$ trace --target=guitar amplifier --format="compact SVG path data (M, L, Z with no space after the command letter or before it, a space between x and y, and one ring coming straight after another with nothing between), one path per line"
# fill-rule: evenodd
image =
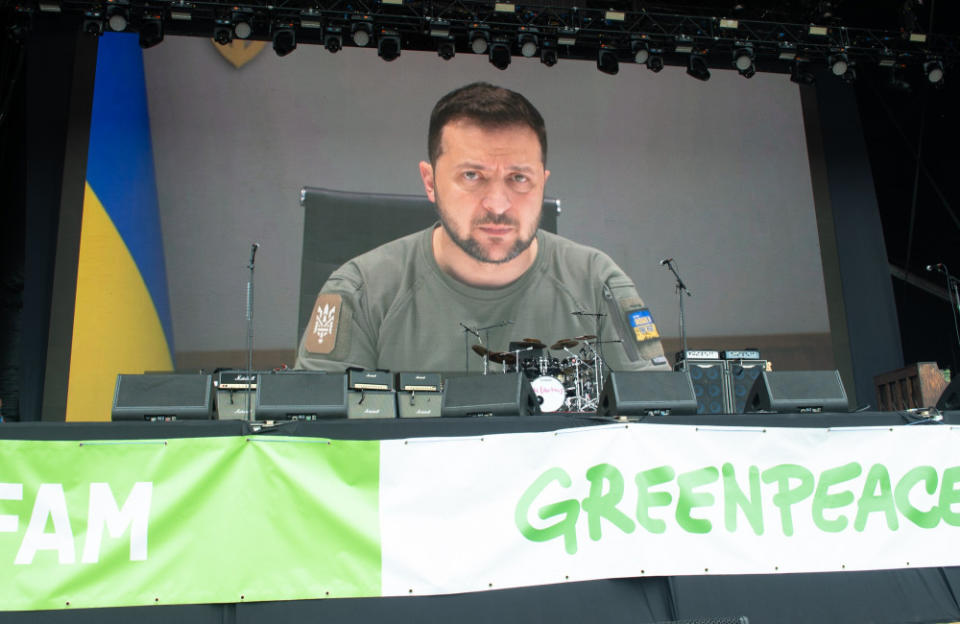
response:
M441 375L437 373L402 373L398 374L398 384L397 403L399 418L411 418L440 417L442 408Z
M254 420L256 412L256 398L255 393L257 385L256 380L260 372L256 371L249 373L245 371L230 370L218 372L213 383L216 390L216 411L218 420Z

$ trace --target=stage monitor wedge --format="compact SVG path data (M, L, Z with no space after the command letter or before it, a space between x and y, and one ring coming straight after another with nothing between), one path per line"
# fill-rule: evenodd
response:
M202 420L213 419L212 400L212 376L207 374L153 373L146 374L119 374L117 378L111 416L113 421L133 421Z
M696 414L698 410L697 399L689 373L684 371L648 371L626 372L610 372L601 394L597 413L601 416L680 415Z
M314 371L286 371L259 375L257 381L255 415L258 420L314 420L326 418L347 418L347 375Z
M538 399L525 375L521 374L493 374L450 377L446 378L441 411L443 417L489 416L526 416L540 412Z
M785 371L773 372L763 371L757 379L747 397L745 409L746 413L759 412L797 413L849 412L849 402L839 372L835 370L825 371Z

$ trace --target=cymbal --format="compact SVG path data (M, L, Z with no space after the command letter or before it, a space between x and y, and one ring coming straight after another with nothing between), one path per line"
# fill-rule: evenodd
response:
M522 348L530 347L537 348L543 348L546 346L543 342L536 338L524 338L520 341L520 345L522 345Z
M595 335L583 335L575 338L575 340L582 341L591 341L596 339L598 337Z
M490 351L488 354L488 358L495 363L510 365L515 364L516 358L515 354L508 352L498 352Z
M578 341L573 339L561 339L549 348L552 350L560 350L575 347L578 343Z
M471 347L473 351L477 354L482 357L487 356L492 352L482 345L476 344Z

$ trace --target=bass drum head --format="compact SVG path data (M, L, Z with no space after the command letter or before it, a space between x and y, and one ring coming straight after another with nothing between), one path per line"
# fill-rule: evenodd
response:
M531 386L534 392L540 398L540 408L542 412L554 412L558 410L563 406L566 399L566 391L563 385L558 379L548 376L541 376L531 381Z

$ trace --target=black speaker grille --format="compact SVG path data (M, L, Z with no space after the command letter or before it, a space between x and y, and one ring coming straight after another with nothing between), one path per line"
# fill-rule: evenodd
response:
M115 407L124 408L159 407L203 408L209 405L210 393L210 377L206 375L190 374L146 374L142 375L120 375L115 400Z
M292 415L346 416L346 376L342 374L329 374L313 371L297 371L263 375L258 378L256 410L256 417L261 420L269 418L281 418Z
M723 384L724 362L717 362L709 364L699 364L691 363L688 368L696 397L698 414L725 414Z

